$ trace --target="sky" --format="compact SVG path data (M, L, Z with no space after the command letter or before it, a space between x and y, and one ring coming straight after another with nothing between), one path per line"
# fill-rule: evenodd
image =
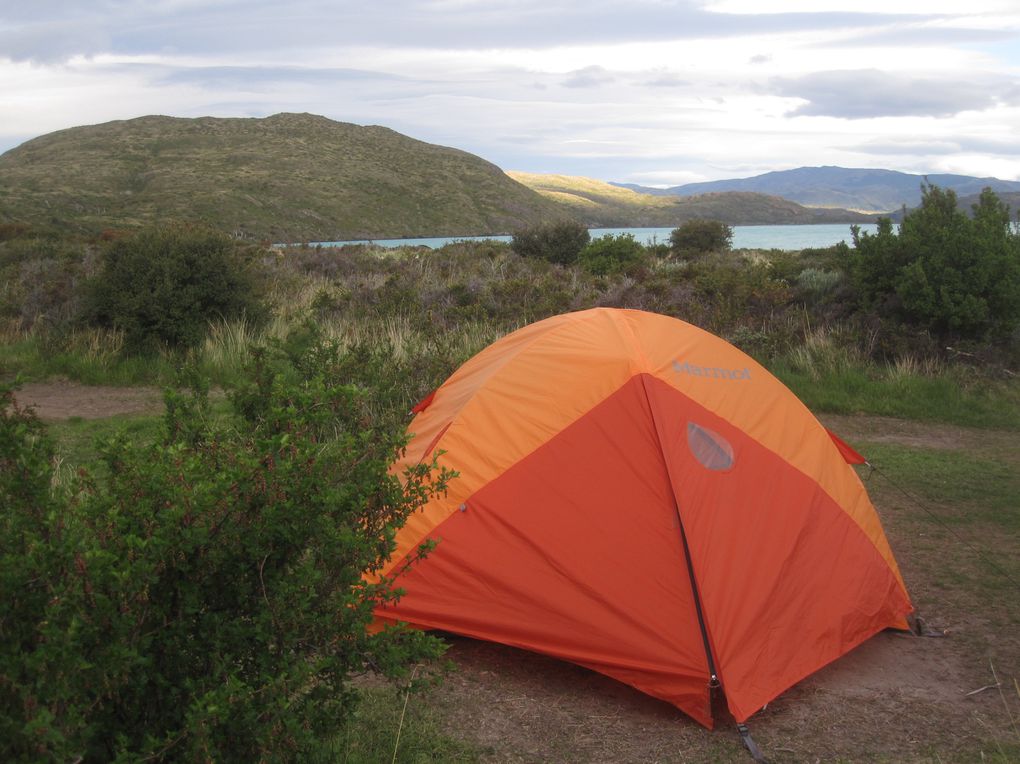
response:
M470 151L508 170L564 174L658 186L756 175L770 171L824 165L1020 179L1020 0L516 0L0 0L0 152L51 131L147 115L261 117L281 112L309 112L347 123L383 125L417 139Z

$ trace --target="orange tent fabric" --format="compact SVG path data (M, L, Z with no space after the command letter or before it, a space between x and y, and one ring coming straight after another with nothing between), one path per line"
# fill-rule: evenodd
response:
M435 498L404 525L385 572L392 572L426 538L440 541L428 558L399 575L405 597L375 614L381 623L401 621L528 649L589 667L667 701L711 728L710 688L713 672L737 721L743 721L784 690L886 627L904 628L912 606L878 518L859 479L826 430L787 388L747 355L708 332L666 316L631 310L593 309L543 320L504 337L468 361L419 406L409 429L414 436L398 469L440 452L440 463L458 472L446 496Z

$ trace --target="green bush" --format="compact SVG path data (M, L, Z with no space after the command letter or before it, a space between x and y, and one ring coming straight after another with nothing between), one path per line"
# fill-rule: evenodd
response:
M590 241L590 235L587 228L579 222L571 221L560 221L529 228L515 233L512 238L511 249L521 257L536 258L563 265L569 265L576 261L580 252Z
M717 254L710 254L692 264L690 278L702 302L712 308L704 317L702 326L723 334L730 327L750 323L758 325L780 313L790 302L791 289L783 279L777 278L770 259L763 257L739 257Z
M695 219L684 222L680 227L673 230L670 236L670 245L672 252L678 256L688 257L701 255L710 252L727 251L731 246L733 232L730 226L720 221L704 219Z
M210 321L244 317L258 324L267 314L260 298L260 284L250 252L225 235L209 230L183 225L147 228L132 236L115 239L106 246L97 275L87 284L83 317L89 324L123 330L128 353L143 353L164 346L176 349L194 347L205 338Z
M813 300L817 300L831 292L840 284L844 277L839 272L815 268L805 268L797 277L798 286L804 294Z
M313 341L300 347L257 353L249 384L230 396L239 414L221 422L211 415L203 383L194 382L191 394L167 392L166 439L143 447L114 441L103 446L104 469L80 478L64 493L51 492L52 452L40 424L14 406L8 389L0 397L0 498L2 502L0 656L0 752L6 761L215 760L307 761L349 718L357 698L348 677L369 667L397 676L411 663L439 654L440 642L425 634L397 628L369 634L372 608L397 596L391 578L369 584L362 573L378 571L393 549L395 531L447 478L426 464L410 472L404 485L387 471L403 437L372 411L389 396L356 384L353 365L338 348Z
M647 255L643 246L630 234L612 235L608 234L591 242L578 254L578 264L585 270L594 275L601 276L630 272L647 263Z
M851 271L863 305L883 315L895 317L930 329L941 337L958 336L967 337L1006 336L1020 325L1020 233L1011 225L1008 207L989 189L984 190L970 217L956 208L956 193L929 184L923 187L922 205L906 214L898 234L889 219L882 218L874 235L853 228L855 249L852 254Z
M53 607L51 597L68 589L75 556L73 536L65 526L58 502L50 495L54 449L40 421L31 412L17 407L11 386L0 386L0 601L4 602L0 615L0 753L6 761L37 761L69 751L63 737L76 735L84 725L81 708L74 703L73 678L60 675L78 670L74 660L61 655L60 647L46 650L45 641L52 633L60 640L60 631L47 625L44 614Z

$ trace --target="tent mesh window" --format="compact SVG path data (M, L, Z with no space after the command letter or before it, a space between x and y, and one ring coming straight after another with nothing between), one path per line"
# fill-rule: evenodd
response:
M687 428L687 441L689 449L700 464L710 470L721 471L730 469L733 465L735 460L732 446L724 437L711 430L689 421Z

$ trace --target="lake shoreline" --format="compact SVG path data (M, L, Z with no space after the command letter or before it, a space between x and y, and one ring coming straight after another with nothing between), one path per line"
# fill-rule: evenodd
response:
M841 242L852 244L851 225L858 225L862 231L874 232L878 226L869 223L859 224L789 224L742 226L731 226L733 233L732 249L774 249L790 251L833 246ZM508 243L513 237L509 235L481 235L477 236L428 237L389 239L370 239L318 242L311 242L310 246L335 247L358 245L370 245L388 248L415 247L423 246L434 249L456 242L498 241ZM657 227L653 228L594 228L588 230L593 239L608 235L630 234L643 245L668 244L673 228Z

